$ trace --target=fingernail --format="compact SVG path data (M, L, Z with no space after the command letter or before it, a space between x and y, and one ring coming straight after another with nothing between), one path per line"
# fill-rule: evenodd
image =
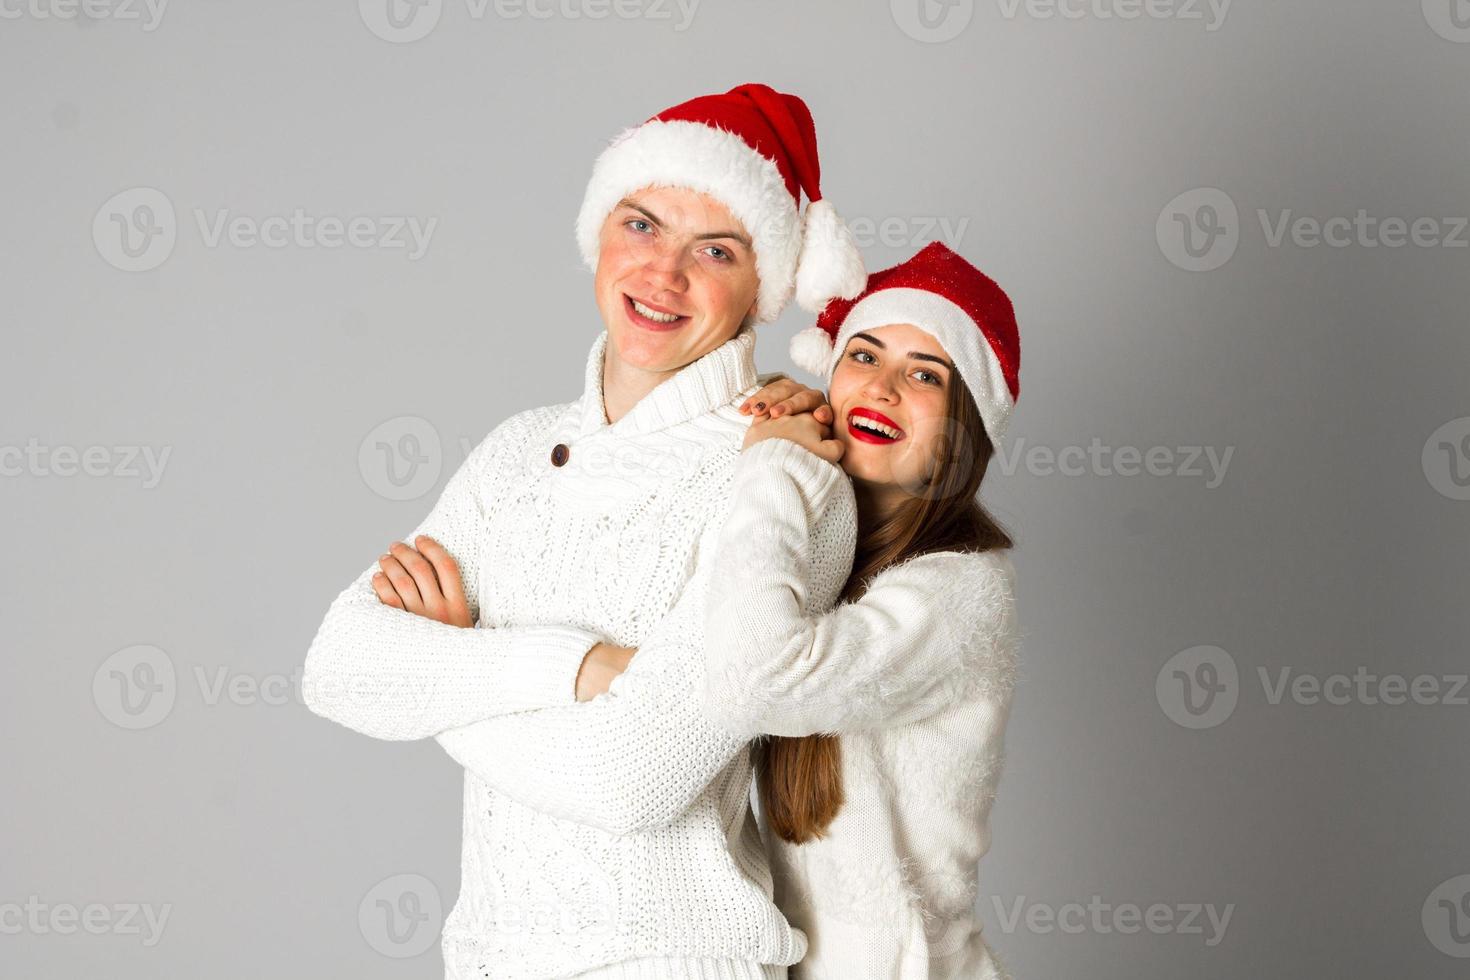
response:
M756 410L764 411L767 405L763 402L756 402Z

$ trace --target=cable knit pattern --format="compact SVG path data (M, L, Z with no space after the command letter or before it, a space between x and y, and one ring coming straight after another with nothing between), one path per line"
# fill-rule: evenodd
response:
M749 327L655 388L614 424L607 421L601 388L606 331L589 351L582 399L521 413L499 425L455 475L420 531L439 538L458 561L479 622L475 630L444 627L378 604L365 575L334 602L308 655L312 710L379 738L434 737L465 770L461 891L443 929L443 953L449 978L636 977L774 980L806 952L806 936L788 925L772 901L773 881L749 803L750 766L746 739L713 725L699 709L704 660L703 611L709 597L714 539L730 510L733 472L749 421L735 407L758 386ZM628 669L598 699L575 703L574 678L582 654L599 639L639 649ZM853 516L814 486L815 539L851 542ZM832 602L849 572L851 556L835 543L812 568L814 594ZM364 676L375 696L328 696ZM828 489L845 484L841 471L828 465ZM408 679L389 691L375 684L382 677Z
M799 736L823 731L841 734L845 802L824 838L795 847L769 835L778 906L809 937L808 955L790 974L804 980L971 978L1005 980L1009 976L987 944L976 913L978 863L990 846L988 822L1004 757L1003 734L1016 681L1017 625L1013 566L1006 552L939 552L913 557L876 575L861 599L829 609L814 593L807 540L815 533L821 468L793 444L759 453L762 443L743 453L735 474L736 507L722 527L713 568L728 601L711 601L705 618L709 642L704 696L709 714L735 733Z

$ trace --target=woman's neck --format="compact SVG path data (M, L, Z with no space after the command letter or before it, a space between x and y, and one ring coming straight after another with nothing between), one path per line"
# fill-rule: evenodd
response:
M873 528L887 519L894 511L900 502L903 491L900 487L891 484L875 483L854 479L853 484L860 532Z

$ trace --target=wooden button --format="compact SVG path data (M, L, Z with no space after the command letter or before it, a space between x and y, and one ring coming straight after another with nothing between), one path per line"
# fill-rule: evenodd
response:
M551 461L555 466L560 467L564 465L568 460L570 451L567 445L558 443L553 449L551 453Z

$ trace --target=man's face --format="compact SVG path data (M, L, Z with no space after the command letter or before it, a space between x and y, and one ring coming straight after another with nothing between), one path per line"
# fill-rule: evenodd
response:
M609 354L630 367L657 373L674 372L731 339L754 310L759 286L750 234L719 201L683 187L647 187L628 196L605 219L600 234L600 253L595 278L596 301L609 332Z

